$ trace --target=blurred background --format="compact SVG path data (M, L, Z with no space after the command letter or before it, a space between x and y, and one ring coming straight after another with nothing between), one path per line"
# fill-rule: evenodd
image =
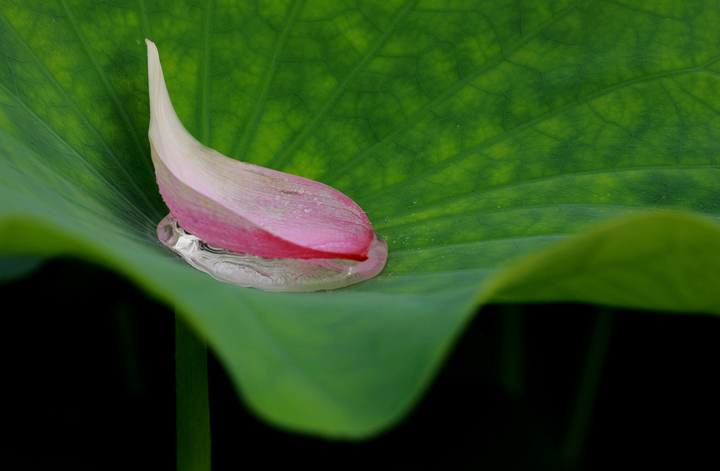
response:
M696 470L716 461L720 418L718 375L720 321L717 317L618 310L610 312L593 306L570 304L486 306L476 316L423 400L399 426L372 440L356 443L331 441L284 432L266 425L244 407L211 351L208 357L214 471L247 468L248 460L285 468L308 462L320 469L409 466L521 470L562 469L604 470L618 466L674 466ZM62 462L76 469L175 469L174 313L148 298L116 274L74 258L43 261L22 279L1 283L4 319L3 364L6 404L2 420L11 433L3 448L2 469L45 469ZM587 426L577 424L576 403L598 317L603 315L611 329L596 360L600 380L594 397L584 395L585 409L593 411ZM570 449L583 451L576 467L567 463ZM569 445L568 431L573 426L579 442Z

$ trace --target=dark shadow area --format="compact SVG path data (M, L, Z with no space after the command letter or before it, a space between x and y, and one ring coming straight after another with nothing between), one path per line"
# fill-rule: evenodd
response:
M4 305L4 382L7 400L2 421L12 433L4 448L2 469L52 469L63 462L75 469L175 469L173 312L143 296L123 279L93 265L68 259L50 261L30 278L0 286ZM504 306L486 306L475 318L424 399L406 420L384 435L363 443L334 442L282 432L264 424L243 407L215 357L208 355L214 471L244 468L248 462L263 462L263 466L294 467L307 462L320 469L403 466L529 470L562 469L560 452L572 409L597 308L577 304L524 305L519 310L522 362L516 365L524 379L520 396L507 393L503 386L503 326ZM676 315L618 310L580 470L608 470L620 463L631 466L682 465L683 469L700 468L699 463L714 462L718 433L713 431L720 418L716 377L720 320L716 317Z
M92 265L72 260L57 260L49 262L33 276L16 283L0 286L0 292L4 303L3 380L6 402L2 423L12 432L5 440L1 467L8 470L53 469L65 464L73 469L172 469L175 455L174 420L174 317L168 309L149 300L117 275Z

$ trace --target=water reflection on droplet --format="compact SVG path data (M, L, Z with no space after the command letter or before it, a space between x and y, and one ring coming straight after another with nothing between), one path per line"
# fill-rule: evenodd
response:
M375 277L382 271L387 260L388 253L387 242L376 233L369 250L367 260L360 262L349 260L317 259L271 259L212 247L183 229L169 214L158 225L157 232L160 242L178 254L192 266L210 275L220 281L245 287L252 287L268 291L281 291L304 292L337 289Z

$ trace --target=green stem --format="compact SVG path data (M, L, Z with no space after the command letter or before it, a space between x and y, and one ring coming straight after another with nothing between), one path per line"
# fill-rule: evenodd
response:
M176 313L175 318L175 357L176 379L176 417L177 439L177 471L209 471L211 467L211 445L207 361L207 347L204 339L199 339L196 333L188 327L184 320Z
M518 398L522 396L524 392L524 358L522 318L521 306L517 305L504 305L502 315L501 380L505 390L514 398Z
M595 322L575 404L570 421L564 445L564 458L569 469L574 469L579 466L591 421L597 391L600 380L607 351L610 341L614 312L608 308L601 308Z

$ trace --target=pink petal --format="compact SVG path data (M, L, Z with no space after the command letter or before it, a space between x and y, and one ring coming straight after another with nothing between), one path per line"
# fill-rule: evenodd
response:
M372 227L364 212L348 197L327 185L301 177L233 160L201 144L186 131L176 114L169 97L155 44L147 40L151 116L149 134L152 157L161 194L173 217L189 232L211 245L233 251L270 258L366 260L373 237Z

